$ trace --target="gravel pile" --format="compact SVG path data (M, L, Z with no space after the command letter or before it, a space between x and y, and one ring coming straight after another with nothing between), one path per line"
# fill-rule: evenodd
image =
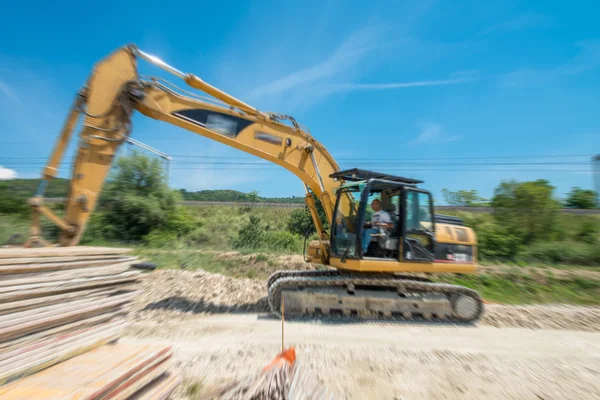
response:
M134 306L137 320L150 318L155 319L166 313L172 316L179 315L183 317L201 314L226 313L253 313L269 311L266 295L266 282L259 280L232 278L217 274L200 271L160 270L144 275L140 289L141 293L136 299Z
M600 307L595 307L568 305L542 305L520 306L496 305L488 305L486 308L486 313L480 324L496 327L519 327L535 329L560 329L596 332L600 331Z
M266 282L261 280L232 278L202 271L192 271L163 270L147 274L142 279L141 294L137 297L133 306L136 312L133 317L136 321L147 320L158 322L177 318L188 319L207 314L224 313L257 313L268 312ZM500 328L507 327L518 327L534 329L555 329L589 331L600 331L600 307L557 305L511 306L493 304L486 306L486 312L478 324Z

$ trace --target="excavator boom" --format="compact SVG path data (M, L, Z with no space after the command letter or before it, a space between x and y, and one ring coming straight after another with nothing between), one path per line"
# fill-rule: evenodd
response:
M169 123L280 165L298 176L305 184L308 196L316 195L323 205L328 218L332 217L332 192L338 184L328 176L340 169L324 147L307 132L291 117L263 112L210 85L194 75L183 73L130 44L118 50L96 64L88 82L79 93L48 163L43 172L43 181L36 196L32 201L34 209L53 219L61 227L60 244L66 246L76 245L80 240L90 215L94 209L99 195L117 150L129 138L133 111L137 111L149 117ZM64 220L52 215L51 211L43 206L43 191L48 181L57 175L59 163L81 115L84 119L74 164ZM203 91L214 98L203 98L183 90L165 80L154 78L144 81L137 73L137 63L140 58L152 63L184 80L189 86ZM325 233L316 211L311 209L319 236L324 239ZM39 235L39 227L33 226L33 236Z

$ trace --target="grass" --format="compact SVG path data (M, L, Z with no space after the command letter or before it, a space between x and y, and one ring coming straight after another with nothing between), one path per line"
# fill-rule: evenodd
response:
M201 380L186 380L183 384L185 391L186 396L191 400L196 400L202 398L202 394L204 390L204 382Z
M199 240L204 248L217 249L226 249L230 248L230 243L232 239L236 237L241 226L247 223L251 215L257 216L261 219L261 223L267 227L269 231L285 231L287 222L293 209L291 208L276 208L256 207L256 208L236 206L190 206L189 209L201 225L198 230L194 235L198 236Z
M29 226L30 220L23 216L14 215L6 214L0 214L0 245L6 243L12 235L19 234L26 238L29 231Z
M526 268L515 267L512 271L495 274L483 274L467 276L444 276L439 279L443 282L465 286L478 291L486 301L507 304L528 304L561 303L592 305L600 305L600 279L589 278L577 276L567 276L555 277L550 271L544 275L533 273Z
M514 266L494 272L485 272L475 275L438 275L434 280L468 287L478 291L488 302L508 304L536 304L561 303L591 305L600 305L600 279L580 276L566 272L557 277L551 269L541 271L534 268ZM207 252L184 250L171 251L165 250L137 249L135 253L158 264L160 268L177 269L199 269L232 277L264 280L272 273L281 269L289 269L285 262L280 260L275 256L262 253L254 254Z
M160 269L203 270L209 272L216 273L237 278L265 279L272 273L281 268L281 265L275 259L265 254L251 254L245 255L240 253L232 252L225 253L219 252L190 250L192 249L170 250L152 249L140 247L134 250L134 254L148 261L156 264Z
M284 232L293 208L252 208L237 206L190 206L190 210L198 222L199 227L186 239L156 247L100 241L89 237L85 245L118 246L133 247L135 254L165 269L191 270L198 269L234 277L263 280L276 270L291 268L280 260L279 253L267 247L259 250L251 248L232 253L231 241L236 238L241 227L247 223L251 215L258 216L271 233ZM600 305L600 278L575 273L579 271L600 271L598 266L579 266L574 264L519 260L509 263L483 260L482 264L487 266L502 265L496 272L488 268L479 275L448 275L436 277L439 281L467 286L480 292L485 299L492 302L513 304L564 303ZM0 243L4 243L15 233L21 234L25 239L28 235L30 218L26 215L0 214ZM600 226L600 216L561 215L562 246L569 246L580 231L583 221L589 221ZM56 236L56 229L52 229L50 223L44 222L45 237ZM475 218L492 218L488 215L480 215ZM561 269L563 273L554 272L550 269ZM548 270L540 272L538 268Z

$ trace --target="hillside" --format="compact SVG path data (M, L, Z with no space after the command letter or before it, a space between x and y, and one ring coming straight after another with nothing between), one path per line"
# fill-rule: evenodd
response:
M277 197L271 198L258 196L251 192L250 193L246 193L234 190L204 190L192 192L187 191L181 188L180 192L184 200L197 201L209 201L232 202L250 202L255 201L275 203L304 203L304 198L295 196L289 197Z
M276 203L304 203L304 197L275 197L273 198L256 196L252 193L246 193L234 190L205 190L190 192L181 188L180 192L184 200L203 201L242 202L258 201ZM0 181L0 198L25 199L31 197L37 189L40 179L13 179L15 180ZM68 179L56 178L50 182L45 194L46 198L63 197L67 197L68 189Z
M37 179L16 179L4 181L0 181L0 197L5 198L21 199L28 198L34 195L41 180L36 178ZM68 179L56 178L51 180L45 192L45 197L51 198L56 197L66 197L68 192Z

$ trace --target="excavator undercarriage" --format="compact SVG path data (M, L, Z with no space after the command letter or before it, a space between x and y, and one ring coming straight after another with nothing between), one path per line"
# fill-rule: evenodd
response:
M281 317L281 301L283 296L286 318L319 318L326 317L350 319L369 319L438 320L469 323L474 323L482 316L484 306L480 295L475 291L461 286L431 282L429 279L413 276L390 274L352 273L336 270L322 271L279 271L270 276L267 284L269 305L272 313Z

